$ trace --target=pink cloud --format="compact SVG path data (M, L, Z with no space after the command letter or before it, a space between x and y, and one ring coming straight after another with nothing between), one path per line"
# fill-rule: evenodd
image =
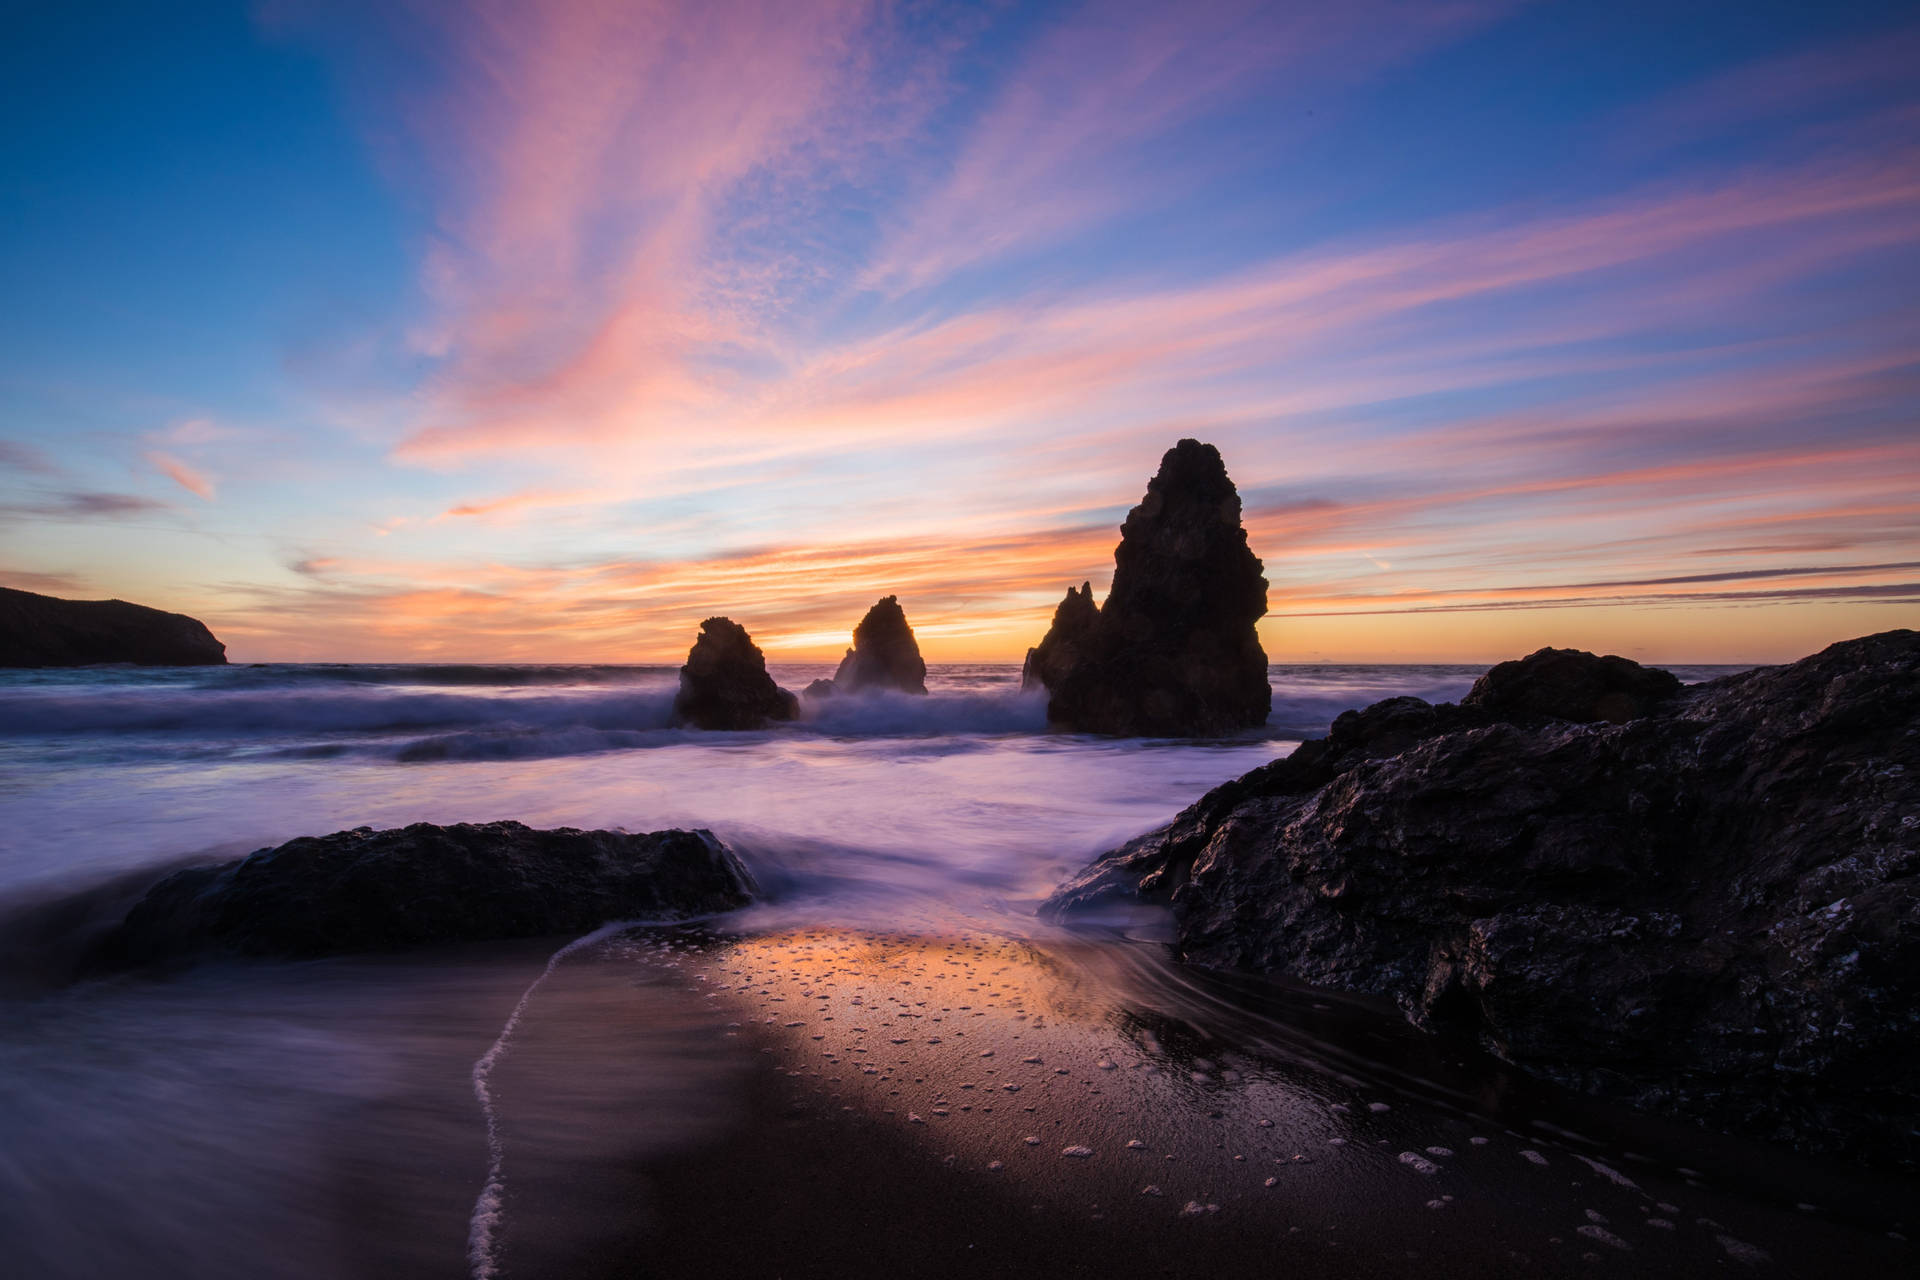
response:
M170 455L156 451L149 451L145 456L149 463L182 488L206 501L212 501L216 494L215 482L211 477Z

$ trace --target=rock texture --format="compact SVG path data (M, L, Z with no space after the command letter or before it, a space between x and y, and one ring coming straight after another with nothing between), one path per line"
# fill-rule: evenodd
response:
M0 587L0 667L57 667L115 663L143 665L216 665L226 663L225 649L204 624L190 617L122 601L71 601Z
M1090 583L1083 583L1079 589L1070 588L1056 610L1051 626L1039 645L1028 650L1022 672L1022 688L1028 690L1053 687L1061 683L1090 653L1091 643L1099 624L1099 609L1093 600Z
M749 730L763 727L767 722L793 720L798 714L797 698L777 686L766 670L764 656L744 628L723 616L705 620L680 674L680 685L672 708L672 724L710 730Z
M1099 859L1046 904L1055 917L1113 898L1171 903L1181 955L1206 965L1285 973L1309 983L1389 996L1418 1024L1463 1030L1512 1063L1575 1087L1736 1132L1870 1161L1920 1168L1920 633L1898 631L1842 643L1790 666L1753 671L1682 690L1624 661L1550 650L1490 674L1459 707L1399 698L1339 717L1329 735L1210 793L1169 825ZM1648 716L1613 724L1624 696L1648 697Z
M1049 690L1049 721L1071 731L1157 736L1201 736L1235 732L1263 724L1271 707L1266 660L1254 627L1266 610L1266 580L1240 524L1241 502L1215 447L1186 438L1166 453L1140 504L1129 512L1115 556L1115 576L1107 598L1089 625L1090 588L1081 602L1072 592L1056 613L1055 626L1029 656L1028 672Z
M853 631L854 645L847 652L825 692L851 693L869 689L887 689L926 695L926 669L913 632L896 597L889 595L874 604ZM816 681L808 690L812 693L822 682Z
M1524 659L1498 664L1477 681L1461 703L1516 723L1540 718L1623 723L1646 716L1680 692L1683 684L1668 671L1645 667L1619 656L1600 657L1576 650L1544 648Z
M293 840L227 865L178 871L156 884L101 945L94 967L144 965L218 951L256 956L307 957L479 940L583 933L609 921L696 916L744 906L754 891L753 879L732 853L709 832L676 830L633 835L607 831L535 830L515 822L443 826L421 824L382 832L366 828Z

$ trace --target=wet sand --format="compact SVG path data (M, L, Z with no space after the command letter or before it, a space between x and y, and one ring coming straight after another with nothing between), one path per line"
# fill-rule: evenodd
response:
M1159 964L1150 948L1031 944L977 931L883 933L814 927L753 937L631 943L619 962L670 972L725 1024L718 1034L749 1065L721 1134L637 1162L619 1176L634 1204L626 1226L574 1247L535 1225L585 1187L572 1176L545 1188L521 1180L510 1195L500 1275L827 1276L1133 1275L1460 1276L1909 1273L1908 1246L1890 1237L1913 1184L1826 1170L1563 1100L1360 1008L1302 992L1213 990ZM1664 1142L1711 1170L1672 1167ZM1523 1114L1542 1108L1579 1132ZM1801 1194L1828 1196L1827 1204L1795 1208Z

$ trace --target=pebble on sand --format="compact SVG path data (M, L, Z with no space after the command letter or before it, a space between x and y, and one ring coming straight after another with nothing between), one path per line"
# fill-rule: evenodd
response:
M1090 1158L1094 1153L1092 1149L1085 1146L1074 1145L1063 1148L1061 1154L1066 1157L1079 1159Z
M1575 1230L1581 1235L1622 1251L1631 1251L1631 1246L1618 1236L1598 1225L1589 1224L1580 1226Z

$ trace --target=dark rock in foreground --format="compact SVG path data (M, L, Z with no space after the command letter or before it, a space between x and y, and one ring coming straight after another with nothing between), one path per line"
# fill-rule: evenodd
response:
M1056 917L1112 899L1171 903L1182 957L1199 964L1288 974L1307 983L1389 996L1418 1024L1462 1029L1511 1062L1579 1089L1811 1150L1920 1168L1920 712L1920 633L1899 631L1841 643L1790 666L1757 670L1682 690L1641 719L1607 724L1612 694L1665 689L1666 681L1622 661L1544 650L1455 707L1399 697L1338 718L1327 737L1214 790L1167 826L1103 857L1058 891L1043 910Z
M1115 555L1115 573L1108 597L1089 626L1090 588L1082 605L1071 592L1056 614L1055 626L1029 656L1027 672L1048 688L1050 722L1067 730L1128 735L1201 736L1235 732L1264 724L1272 703L1265 656L1254 626L1267 610L1263 566L1247 545L1238 494L1215 447L1186 438L1166 453L1142 500L1127 516Z
M98 948L94 967L121 968L219 951L254 956L303 957L402 949L433 944L582 933L614 920L698 916L745 906L754 891L752 878L728 848L707 831L672 830L634 835L607 831L535 830L516 822L438 826L423 823L383 832L364 828L295 840L222 866L181 870L157 883Z
M916 638L896 597L889 595L874 604L853 631L854 645L847 652L830 683L816 680L809 691L851 693L869 689L889 689L925 696L926 665L918 649Z
M763 727L767 722L793 720L799 712L795 696L779 688L767 672L763 655L743 627L724 617L714 617L703 621L701 632L680 672L680 682L672 710L672 724L710 730L749 730Z
M203 623L190 617L122 601L71 601L8 588L0 588L0 667L56 667L120 663L140 665L217 665L226 663L225 648Z

